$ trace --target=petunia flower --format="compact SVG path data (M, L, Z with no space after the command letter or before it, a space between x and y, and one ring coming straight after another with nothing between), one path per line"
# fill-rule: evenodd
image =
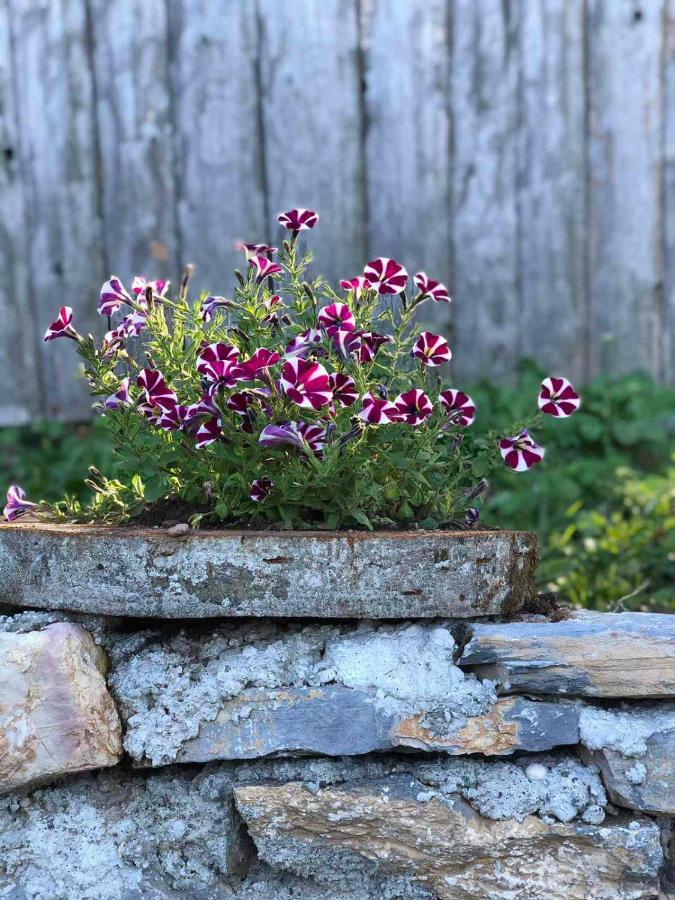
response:
M289 422L278 425L268 425L262 431L259 438L259 443L265 447L274 447L286 445L292 445L302 449L308 449L318 455L325 445L326 429L317 424L302 422Z
M226 407L230 410L244 419L242 426L243 430L250 433L253 429L253 424L254 418L252 414L252 408L256 405L260 406L266 411L268 415L271 414L271 407L267 399L270 391L259 389L250 389L244 391L232 393L227 400Z
M285 305L280 295L275 294L263 301L263 306L267 313L261 320L263 324L275 324L278 320L278 313Z
M362 399L362 409L358 416L370 424L389 424L395 421L398 413L395 405L385 398L377 397L372 391L364 395Z
M319 217L317 213L311 210L302 208L295 208L283 213L278 216L279 223L291 231L296 233L302 230L312 229L317 224Z
M358 331L350 331L342 329L338 329L331 334L332 341L336 351L343 359L348 360L353 356L360 355L362 344L362 332Z
M390 336L380 334L376 332L366 332L362 331L353 333L359 335L361 342L359 357L360 362L364 363L373 361L379 350L383 344L393 342Z
M580 407L581 399L568 379L561 377L548 377L542 382L538 400L538 405L541 411L545 414L563 418L571 415Z
M358 400L358 391L354 379L350 376L340 373L331 373L329 377L329 383L333 398L333 401L342 407L347 407L352 405Z
M336 302L323 308L318 315L318 324L325 329L328 335L332 335L339 331L354 331L356 327L354 316L347 304L340 302Z
M110 410L115 410L122 406L130 405L130 378L126 376L120 383L119 387L116 392L107 397L104 403L105 407Z
M133 311L124 317L118 326L117 331L120 336L125 338L138 336L143 329L147 326L147 315Z
M281 359L280 354L276 351L271 351L265 348L258 348L249 360L239 363L232 367L231 374L238 381L242 380L249 381L256 379L269 368L277 363Z
M243 251L245 253L247 261L254 256L260 256L268 254L273 255L278 252L278 248L262 243L252 243L236 242L235 249Z
M317 410L331 402L332 395L327 371L321 364L298 357L286 361L283 367L280 381L282 389L291 400L302 408L310 408Z
M253 481L250 486L250 498L255 502L261 502L270 494L275 484L267 477L263 477Z
M18 485L11 485L7 492L6 500L6 504L4 508L4 515L7 521L11 522L34 509L38 508L38 504L26 500L26 495L24 490Z
M448 290L445 285L428 277L425 272L417 272L413 278L414 282L420 292L422 298L428 296L437 302L445 302L449 303L451 300Z
M236 383L236 379L232 371L238 360L239 354L238 348L221 342L216 342L202 348L197 358L197 370L207 381L220 386L232 387Z
M268 277L275 276L283 271L281 266L265 257L256 255L249 258L249 265L254 269L257 281L259 282Z
M369 262L364 269L364 276L372 287L377 290L380 295L389 294L399 294L405 289L408 278L408 274L405 268L394 259L380 257Z
M73 314L72 308L64 306L60 308L58 317L50 324L44 335L44 341L48 342L61 337L65 337L76 340L81 339L72 324Z
M473 422L475 417L475 403L468 395L459 390L445 390L439 396L439 400L448 419L448 423L462 428L470 426Z
M517 472L525 471L542 460L545 453L544 448L536 444L530 436L528 431L525 429L517 435L499 440L499 446L502 457L508 467Z
M451 351L446 340L441 336L425 331L419 337L413 346L411 355L420 359L424 365L435 367L451 359Z
M161 279L149 281L143 276L136 275L133 280L131 289L137 300L140 305L145 305L147 288L152 288L153 299L160 299L165 296L170 284L168 280Z
M200 316L203 322L207 323L212 320L216 310L220 308L236 308L237 304L233 301L221 296L208 295L203 301L200 308Z
M99 314L106 316L110 316L119 309L123 303L132 306L134 301L124 287L120 279L116 276L111 276L110 279L103 284L100 290L98 309Z
M151 406L166 411L171 409L178 404L178 398L174 391L168 387L161 372L155 369L144 368L139 374L136 379L137 385L144 391L147 403Z
M288 359L301 356L318 353L325 353L322 347L323 339L322 332L318 329L309 329L294 337L285 348L285 358Z
M196 441L195 445L196 449L201 449L219 440L222 436L222 423L220 419L216 417L211 417L203 421L196 433Z
M371 286L369 281L365 276L361 275L350 279L344 279L339 282L340 285L344 290L353 292L354 299L358 300L362 298L363 294L369 290Z
M394 421L416 426L420 424L433 413L433 404L427 395L421 389L413 389L399 395L393 402L396 412L395 414L390 414L390 418Z

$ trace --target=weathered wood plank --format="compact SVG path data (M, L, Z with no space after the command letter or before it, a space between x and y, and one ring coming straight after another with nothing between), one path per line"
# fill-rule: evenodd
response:
M275 0L260 0L262 118L265 143L266 177L269 216L273 218L282 210L297 206L314 208L322 218L306 242L315 255L315 270L333 281L359 273L366 261L365 201L358 49L357 0L299 0L281 5Z
M102 280L103 249L99 209L97 151L93 84L85 4L83 0L10 0L12 38L15 48L17 105L19 110L21 163L25 187L31 287L34 298L34 325L38 341L62 304L73 306L76 327L82 332L100 332L104 324L96 312L97 290ZM51 417L73 419L90 416L90 401L84 381L76 377L79 361L69 341L58 341L40 348L39 355L46 402L45 414Z
M589 0L588 8L589 188L590 317L589 321L590 373L627 371L640 367L661 378L665 372L664 323L662 312L662 136L663 114L661 73L663 6L661 0L646 3L635 0Z
M453 224L455 302L454 315L456 327L454 367L462 377L509 375L520 350L517 193L516 188L518 97L518 20L523 4L504 3L500 0L452 0L452 119L454 135L453 196L454 217Z
M476 624L471 626L472 635L459 661L461 666L475 667L479 674L499 679L505 691L525 691L540 694L556 694L619 698L626 697L641 698L672 697L675 693L675 616L643 613L610 614L579 612L569 619L558 622L520 621L497 624Z
M365 71L366 155L368 170L368 258L382 255L394 257L404 264L411 275L420 270L449 285L451 277L450 114L450 45L447 0L412 0L402 3L392 0L376 0L363 17L362 33L365 51ZM450 311L446 305L428 304L423 312L446 325Z
M584 331L585 311L585 195L584 10L583 0L549 0L522 4L520 31L520 119L518 129L518 184L521 353L540 359L553 372L579 379L585 372Z
M664 380L669 383L675 382L675 0L666 0L664 14L664 108L665 112L664 131L664 185L663 208L665 212L664 231L664 261L665 265L664 286L664 322L663 335L665 344L664 355Z
M36 336L31 314L31 300L27 252L24 184L20 162L19 133L15 95L16 81L10 35L9 6L4 1L0 6L0 426L22 424L38 417L41 410L41 387L36 365Z
M169 54L165 0L90 0L94 52L97 110L100 139L105 249L109 269L126 281L136 274L143 274L150 278L176 276L177 260L171 111L168 76Z
M228 294L234 286L233 268L243 265L243 256L234 247L237 240L262 241L269 235L270 225L265 219L263 160L260 135L257 81L258 30L255 4L229 0L214 4L208 0L169 0L172 62L179 245L184 261L195 263L194 287L220 294Z

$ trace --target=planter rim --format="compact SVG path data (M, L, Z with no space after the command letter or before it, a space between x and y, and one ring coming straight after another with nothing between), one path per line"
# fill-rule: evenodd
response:
M387 619L466 618L514 614L535 591L533 574L537 559L537 539L534 533L489 531L255 531L251 530L189 531L173 534L168 529L24 522L0 526L0 602L11 606L71 610L90 614L150 618L183 618L237 617Z

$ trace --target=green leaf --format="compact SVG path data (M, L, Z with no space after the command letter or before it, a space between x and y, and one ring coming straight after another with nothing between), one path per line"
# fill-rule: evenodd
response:
M373 530L373 526L370 520L366 514L362 510L354 509L349 512L351 516L358 524L362 525L372 531Z

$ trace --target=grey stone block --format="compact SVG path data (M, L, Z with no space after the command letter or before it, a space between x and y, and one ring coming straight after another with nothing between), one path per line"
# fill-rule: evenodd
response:
M518 532L278 532L216 531L173 535L161 530L18 524L0 526L0 603L49 609L57 608L104 615L196 618L255 616L337 618L396 618L463 617L499 615L516 611L534 591L533 576L537 556L535 535Z

